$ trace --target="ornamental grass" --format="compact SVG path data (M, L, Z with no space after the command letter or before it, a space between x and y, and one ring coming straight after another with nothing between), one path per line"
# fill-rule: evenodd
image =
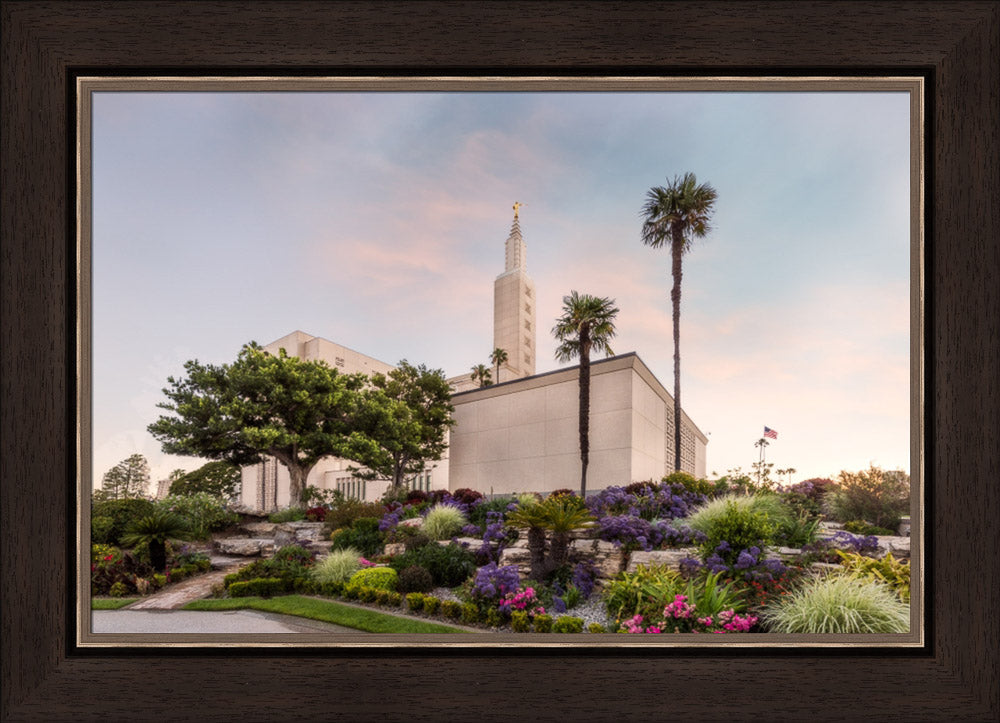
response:
M872 634L905 633L910 630L910 610L889 586L881 582L859 579L843 573L824 577L811 578L798 589L769 605L762 611L761 618L768 631L778 633L837 634Z

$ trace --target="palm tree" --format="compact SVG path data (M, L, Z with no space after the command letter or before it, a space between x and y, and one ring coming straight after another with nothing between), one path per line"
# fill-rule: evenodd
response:
M555 355L558 360L564 362L578 356L580 360L579 385L579 434L582 469L580 498L586 498L586 476L589 459L590 355L592 349L605 352L608 357L613 353L609 344L615 333L614 319L619 311L612 299L578 294L575 290L563 298L563 315L557 319L552 332L559 343Z
M653 187L648 192L642 213L644 220L641 236L644 244L656 248L667 246L671 248L673 286L671 292L673 319L674 365L674 471L681 471L681 417L679 332L682 266L682 255L690 249L695 238L703 238L710 229L709 222L717 196L716 190L708 184L698 185L694 173L687 173L681 178L676 177L665 187Z
M476 381L478 379L480 388L488 386L492 383L491 372L484 364L479 364L472 367L472 373L470 377L472 381Z
M490 356L491 361L494 365L496 370L496 380L498 384L501 381L500 376L500 366L508 361L508 353L503 349L498 347L494 349Z
M191 535L185 518L167 509L159 508L149 514L134 521L129 527L127 533L120 539L123 544L130 547L147 544L149 549L151 564L157 572L163 572L166 566L166 540L171 539L186 539Z

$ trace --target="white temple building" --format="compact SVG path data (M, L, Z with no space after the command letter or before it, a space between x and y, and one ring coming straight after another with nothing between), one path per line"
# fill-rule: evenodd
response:
M428 463L427 471L408 482L410 487L426 490L470 488L488 494L579 488L580 462L578 427L578 366L536 374L536 322L534 281L527 275L526 250L515 203L513 224L505 245L505 269L494 282L494 348L504 349L509 356L494 384L480 388L467 372L448 380L452 387L455 423L450 432L449 448L442 460ZM635 352L591 362L590 454L587 492L641 480L658 479L673 470L673 398ZM394 366L323 338L296 331L263 347L276 355L279 349L305 360L322 360L343 373L386 373ZM245 507L260 511L273 511L290 505L288 470L274 459L243 468L241 500ZM321 489L339 490L349 497L372 501L384 494L389 483L360 480L352 475L349 461L329 457L314 466L306 483ZM705 477L707 438L682 410L681 469L698 477Z

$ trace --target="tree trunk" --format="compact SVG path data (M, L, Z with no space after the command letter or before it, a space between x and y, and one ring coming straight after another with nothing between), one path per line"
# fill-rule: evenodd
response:
M586 480L589 461L589 402L590 368L589 352L591 343L589 326L585 323L580 331L580 360L579 383L579 432L581 463L581 482L580 495L582 499L586 499Z
M680 372L680 335L679 330L682 269L683 238L679 229L676 225L673 230L672 249L672 267L673 285L671 293L673 325L674 357L674 471L681 471L681 425Z
M166 550L164 542L157 540L149 540L148 546L151 564L156 572L163 573L166 567Z
M550 547L551 568L555 569L563 565L567 562L569 550L569 532L559 532L553 534Z
M545 547L546 537L544 529L535 527L529 527L527 533L527 540L528 544L531 576L534 580L541 583L545 575Z

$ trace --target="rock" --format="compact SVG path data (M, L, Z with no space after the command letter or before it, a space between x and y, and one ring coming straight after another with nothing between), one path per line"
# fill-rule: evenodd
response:
M529 551L525 548L512 547L506 549L501 553L498 566L516 565L522 578L530 576L530 556Z
M385 555L393 556L401 554L405 551L405 543L386 543L384 550Z
M250 538L228 538L215 541L214 546L216 551L226 555L253 556L273 554L274 547L274 543L272 539Z
M782 560L787 560L795 558L801 555L802 552L800 548L778 547L768 548L765 552L772 553Z
M613 543L595 539L578 539L572 541L570 547L570 559L577 561L584 559L591 559L594 563L598 570L598 576L602 578L610 578L616 576L625 566L628 556L622 549Z
M906 536L885 536L877 538L879 542L878 555L881 557L888 553L899 559L910 559L910 537Z
M636 551L631 554L626 570L633 573L639 564L646 566L660 566L678 569L682 560L686 558L698 558L698 549L693 547L662 550L646 551Z
M249 537L258 538L272 537L277 524L269 522L247 522L239 526L240 531L247 534Z
M399 522L397 526L406 527L421 527L424 518L416 517L418 518L413 518L405 519Z
M274 543L278 548L288 545L301 545L309 542L321 540L324 523L300 521L277 524L273 531Z

